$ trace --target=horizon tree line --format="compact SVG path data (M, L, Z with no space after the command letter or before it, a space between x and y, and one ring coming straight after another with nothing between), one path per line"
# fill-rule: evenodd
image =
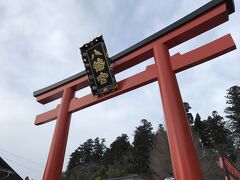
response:
M129 142L129 138L127 134L123 134L117 137L114 142L112 142L108 148L105 144L105 139L97 137L94 139L88 139L82 144L71 154L67 169L62 176L62 180L70 180L74 179L89 180L101 180L105 178L125 176L132 174L137 174L146 179L163 179L169 177L173 177L173 172L167 136L167 133L162 124L160 124L157 131L153 133L153 128L151 123L145 119L142 119L139 126L134 130L134 139L132 143ZM231 159L232 162L239 164L240 159L239 155L240 149L240 86L232 86L227 91L226 97L225 120L215 109L206 119L202 119L199 113L194 117L191 111L191 106L186 101L184 104L186 114L192 134L195 146L198 153L198 156L205 179L218 179L225 176L216 163L217 157L224 155Z

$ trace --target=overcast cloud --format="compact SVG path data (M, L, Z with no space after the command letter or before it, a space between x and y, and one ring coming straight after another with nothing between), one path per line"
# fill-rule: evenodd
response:
M53 122L40 126L34 126L35 115L55 107L60 100L43 106L38 103L32 95L33 91L40 89L81 71L84 69L78 47L103 33L110 57L172 23L208 2L208 0L160 0L140 0L136 1L122 0L115 1L107 0L103 1L97 0L87 1L81 0L59 1L23 0L0 0L0 98L1 102L0 107L0 154L24 179L27 175L37 180L41 180L50 145L55 123ZM68 163L69 155L82 143L87 139L96 137L105 138L108 145L118 136L124 133L128 134L132 140L132 134L140 120L144 118L152 122L155 131L159 123L164 123L161 102L157 83L152 84L73 114L65 160L64 169ZM214 60L182 72L177 75L183 100L189 102L192 107L193 113L199 112L203 119L210 115L213 110L217 110L224 117L225 98L226 90L233 85L239 85L240 73L239 49L232 52ZM226 34L231 33L238 48L240 44L239 35L240 3L236 0L236 12L230 16L230 21L204 34L170 50L171 54L179 52L183 53L209 42ZM150 60L139 66L117 76L117 80L145 69L146 65L154 62ZM87 87L84 92L91 92Z

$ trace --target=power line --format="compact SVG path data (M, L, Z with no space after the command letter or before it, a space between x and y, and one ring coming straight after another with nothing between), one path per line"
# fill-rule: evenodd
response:
M34 170L36 172L42 172L40 170L32 167L29 167L23 164L16 160L14 160L7 158L5 158L3 159L7 159L6 160L18 165L19 166L20 166L30 171Z
M11 162L11 164L16 166L20 168L24 168L28 172L27 174L31 176L35 179L39 179L35 177L37 175L34 173L40 174L43 172L39 169L42 169L44 166L41 164L37 162L31 160L22 156L16 154L8 151L4 149L0 148L0 152L2 152L2 156L9 162Z
M43 167L43 165L39 163L26 158L13 153L5 150L1 148L0 147L0 151L4 152L11 155L25 160L26 161L33 163L39 166Z
M29 167L21 163L16 161L17 160L13 160L8 158L2 158L4 159L10 162L11 162L12 166L14 163L14 166L19 166L17 167L24 168L26 171L27 169L28 174L27 172L28 177L30 174L33 178L34 177L34 179L38 179L34 176L36 175L35 173L37 173L38 174L42 172L38 169L32 168L34 167ZM36 172L34 173L32 172Z

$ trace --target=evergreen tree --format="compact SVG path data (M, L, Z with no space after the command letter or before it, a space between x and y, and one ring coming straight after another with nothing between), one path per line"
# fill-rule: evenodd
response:
M227 117L229 121L228 120L232 133L233 131L233 135L235 142L235 147L238 149L240 149L240 87L238 86L233 86L227 90L227 96L224 96L227 98L227 102L226 102L228 106L226 107L225 112L227 114L226 117Z
M95 137L93 148L92 157L92 161L97 162L101 162L106 149L106 145L103 143L105 143L105 139L101 139L101 143L99 137L97 137L96 139Z
M68 164L66 173L70 172L70 170L80 165L85 165L91 161L98 162L99 162L102 160L106 147L105 143L104 145L105 140L103 138L100 143L100 139L97 137L94 141L91 139L89 139L78 147L75 151L71 154L70 159Z
M94 141L91 139L89 139L85 142L84 142L82 146L80 146L79 150L81 151L79 152L83 152L81 154L81 158L80 162L83 164L87 163L92 160L93 151L94 145Z
M199 114L197 112L194 122L194 129L195 133L199 134L200 133L202 132L202 127L201 118Z
M201 141L204 147L212 151L216 152L216 151L220 154L227 155L233 158L233 142L231 138L231 132L226 128L225 123L225 122L221 116L216 112L218 111L213 111L212 114L212 116L209 116L207 120L204 120L201 124L201 130L199 134L200 136Z
M78 150L80 149L76 149L70 156L69 162L67 168L66 174L69 174L70 171L77 166L80 165L80 157L81 159L80 155L81 157L80 153L82 153Z
M133 150L134 171L139 174L145 174L150 173L149 162L149 150L151 146L153 138L152 125L151 123L144 119L142 120L141 121L141 125L137 127L134 133Z
M117 137L115 141L110 145L110 148L107 148L106 152L104 156L104 163L107 168L108 166L108 170L106 173L108 178L109 177L114 177L125 176L133 173L133 168L132 151L132 147L129 141L129 139L127 135L125 134L120 135L122 136Z
M106 146L104 143L106 141L103 139L100 140L97 136L94 141L92 139L88 139L87 141L82 144L71 154L69 163L67 167L67 171L63 174L62 179L64 180L77 179L87 180L91 179L95 179L99 177L104 177L105 175L106 167L101 164L102 159L105 152Z
M194 122L193 134L193 138L195 146L196 151L197 151L204 177L204 179L208 180L217 179L222 179L224 176L223 172L221 171L216 162L216 160L219 156L219 145L216 146L217 139L216 134L214 134L221 131L218 129L225 129L225 130L222 131L227 131L224 127L224 122L222 117L218 115L218 114L215 110L209 118L208 116L208 120L201 121L201 117L197 112ZM214 133L213 129L215 128L216 126L216 132ZM226 133L224 133L225 135L226 137ZM218 127L220 126L221 128Z
M184 102L184 106L186 115L190 126L192 126L194 122L193 119L194 121L192 113L190 113L191 106L188 104L190 103Z
M122 134L122 135L117 137L115 141L110 145L110 148L107 148L104 158L105 158L105 162L108 164L113 164L113 163L121 158L130 151L131 151L132 148L130 143L129 140L128 136L126 134Z

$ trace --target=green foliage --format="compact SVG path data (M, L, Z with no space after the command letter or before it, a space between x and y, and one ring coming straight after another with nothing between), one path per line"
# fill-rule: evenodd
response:
M126 134L122 134L121 136L117 137L115 141L111 144L109 148L106 149L106 145L104 144L105 140L103 138L100 143L98 136L94 141L89 139L78 147L76 151L71 155L67 170L63 175L62 179L66 180L77 179L83 179L93 180L100 179L108 177L117 177L127 175L133 173L132 147Z
M149 150L151 146L153 138L152 125L151 123L144 119L142 120L141 121L141 125L137 127L134 133L133 150L133 155L134 171L139 174L146 174L150 173L149 162Z
M83 165L77 166L71 170L70 171L68 174L63 177L62 176L62 180L98 180L96 179L102 180L102 176L103 178L105 176L106 168L103 166L97 163L93 162L89 162Z
M115 141L110 145L110 148L108 148L104 156L104 160L103 163L108 167L108 171L106 173L108 178L109 177L115 177L124 176L132 173L133 171L132 149L132 147L129 141L129 139L127 135L125 134L120 135L122 136L117 137Z
M203 129L203 128L200 115L197 113L195 118L194 125L194 132L198 134L202 133Z
M79 150L80 149L76 149L70 156L70 158L67 168L67 172L68 172L75 167L79 165L80 165L80 160L81 156Z
M76 166L88 164L86 163L90 162L101 162L106 149L106 145L104 144L105 140L103 138L100 143L100 141L98 137L93 141L92 139L89 139L78 147L75 151L71 154L68 166L67 167L67 173L72 169L76 167Z
M185 102L184 101L184 106L186 115L190 126L192 126L194 122L193 119L194 121L193 116L190 112L191 107L190 107L189 103Z
M82 146L81 145L79 149L80 151L81 152L82 152L81 156L82 160L80 161L83 165L84 164L90 161L91 160L92 160L93 151L94 141L92 139L88 139Z
M130 174L146 175L148 179L163 179L167 177L172 177L173 173L167 136L167 134L162 125L160 125L156 133L152 132L153 128L151 123L144 119L142 119L140 125L134 130L134 139L132 144L130 143L127 133L117 137L115 141L107 149L104 139L95 138L94 140L89 139L78 147L71 155L67 169L62 175L62 180L100 180L117 177L126 176ZM219 155L225 155L234 161L237 157L237 166L239 166L240 160L240 137L240 87L234 86L228 89L227 100L227 106L225 110L226 116L228 119L228 124L221 115L219 115L217 111L213 111L211 115L203 121L198 113L193 117L189 103L184 103L185 110L192 132L194 142L205 178L206 180L219 179L223 179L224 174L217 165L216 161Z
M110 145L110 148L107 148L104 158L104 162L107 164L112 164L120 159L126 154L130 152L132 148L131 144L130 144L128 136L126 134L122 134L122 135L117 137L115 141Z
M106 150L106 145L103 143L105 143L105 139L101 139L101 142L98 136L94 141L92 154L90 159L95 162L101 162L103 158L104 154Z
M227 90L227 94L226 97L227 101L226 102L228 106L226 107L225 112L227 114L226 116L228 119L229 125L233 133L233 135L235 142L235 147L238 149L240 149L240 87L238 86L233 86Z
M216 112L218 111L213 111L211 116L208 117L207 120L201 121L196 121L198 124L194 127L198 127L197 131L199 134L201 142L202 143L204 147L213 152L218 152L219 155L226 155L230 157L230 158L234 160L234 155L233 150L234 152L233 145L233 141L231 137L231 133L229 129L225 126L225 122L223 118Z
M128 154L122 155L122 157L118 160L113 162L113 164L109 165L108 166L107 177L119 177L126 176L133 173L133 168L132 157L132 153L130 152L126 153Z

